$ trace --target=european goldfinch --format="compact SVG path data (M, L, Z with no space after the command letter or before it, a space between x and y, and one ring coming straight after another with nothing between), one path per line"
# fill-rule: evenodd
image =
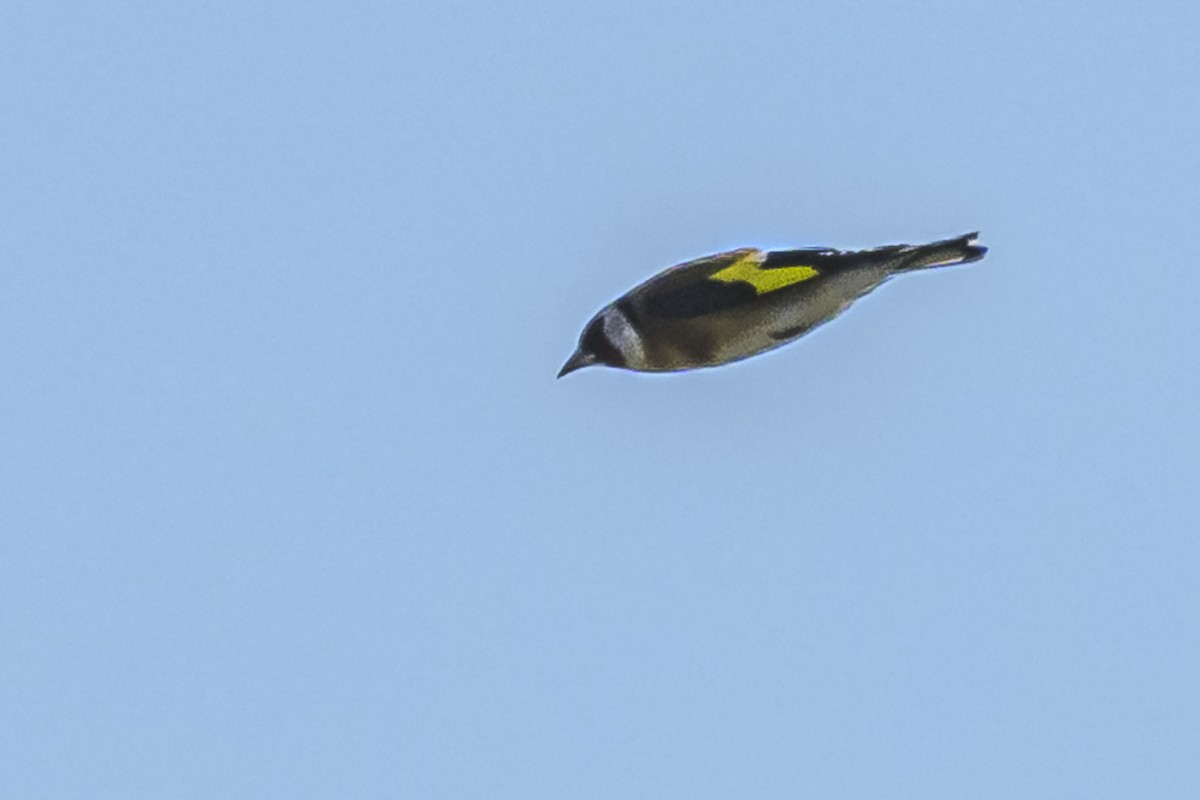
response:
M596 314L583 330L578 347L559 372L558 377L595 364L649 372L677 371L726 364L770 350L796 339L844 311L848 306L898 273L974 262L984 257L987 248L974 244L978 232L924 245L891 245L860 251L813 249L774 251L745 248L696 259L674 266L647 280Z

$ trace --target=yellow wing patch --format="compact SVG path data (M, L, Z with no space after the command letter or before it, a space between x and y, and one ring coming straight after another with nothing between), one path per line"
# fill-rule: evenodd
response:
M775 291L811 279L819 274L815 268L808 266L782 267L763 270L760 265L762 254L758 252L753 252L739 259L729 266L711 275L711 279L727 283L746 282L753 286L758 295Z

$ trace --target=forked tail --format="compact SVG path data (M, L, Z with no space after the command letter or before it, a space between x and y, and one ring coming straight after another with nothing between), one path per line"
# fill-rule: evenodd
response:
M955 238L922 245L909 246L900 252L901 261L895 272L902 272L969 263L982 259L987 252L987 248L973 243L979 235L977 231Z

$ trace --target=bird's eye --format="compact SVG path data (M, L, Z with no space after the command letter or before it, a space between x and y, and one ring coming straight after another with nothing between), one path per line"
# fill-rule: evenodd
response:
M608 337L604 328L603 317L597 317L588 326L582 338L581 347L585 353L595 356L598 362L615 366L623 366L625 362L624 356Z

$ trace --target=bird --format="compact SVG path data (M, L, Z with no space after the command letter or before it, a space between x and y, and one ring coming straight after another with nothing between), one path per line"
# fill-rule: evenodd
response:
M898 274L974 262L983 258L988 249L975 243L980 233L976 232L922 245L895 244L854 251L820 248L767 251L750 246L690 260L661 271L600 310L585 326L576 349L558 373L559 378L586 367L598 365L642 372L674 372L724 365L769 351L791 342L838 316L857 300Z

